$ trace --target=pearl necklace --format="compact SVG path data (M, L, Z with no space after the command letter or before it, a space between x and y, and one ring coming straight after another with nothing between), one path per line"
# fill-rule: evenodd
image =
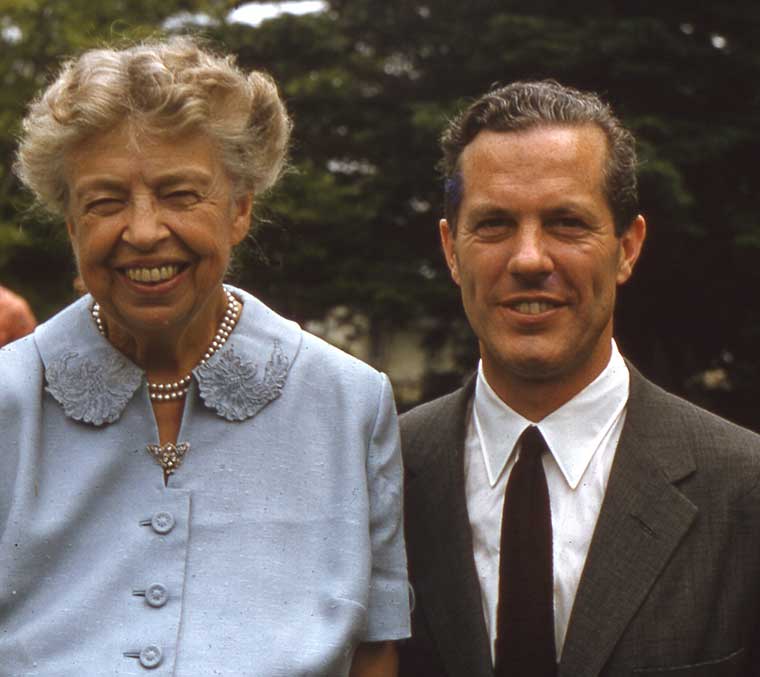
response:
M222 347L235 327L239 317L242 305L238 300L228 289L224 288L227 299L227 308L218 328L209 346L195 368L206 363L216 351ZM148 387L150 399L157 402L166 401L174 401L184 398L189 390L192 373L189 373L175 382L163 383L155 383L148 380ZM100 315L100 306L96 301L91 308L92 316L100 334L107 338L106 330Z

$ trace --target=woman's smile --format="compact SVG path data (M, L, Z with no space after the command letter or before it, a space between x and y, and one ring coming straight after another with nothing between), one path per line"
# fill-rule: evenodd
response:
M191 276L191 264L168 264L159 266L136 266L117 269L119 279L129 290L141 296L150 297L162 296L174 290Z
M177 265L170 264L157 267L139 267L127 268L123 271L127 277L134 282L154 284L167 281L179 275L180 269Z

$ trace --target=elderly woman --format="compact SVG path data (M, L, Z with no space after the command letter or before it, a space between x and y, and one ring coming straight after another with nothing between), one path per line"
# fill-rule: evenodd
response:
M260 72L242 73L232 58L217 56L185 38L119 50L94 50L64 65L55 82L32 104L23 126L16 172L46 207L64 217L81 276L90 293L0 353L0 674L69 677L148 674L182 677L394 675L396 654L391 641L408 635L408 599L401 525L401 479L396 420L387 378L308 334L242 290L222 284L233 247L247 236L253 200L275 182L282 166L290 124L273 82Z

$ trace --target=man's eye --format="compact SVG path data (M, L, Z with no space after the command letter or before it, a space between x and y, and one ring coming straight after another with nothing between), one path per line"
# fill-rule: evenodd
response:
M568 217L559 217L553 220L550 224L556 227L568 229L583 229L587 227L585 222L581 219L576 217L566 216Z
M476 231L491 231L501 229L508 227L508 222L503 219L487 219L477 223L475 227Z
M486 239L499 238L506 234L509 231L511 223L507 220L500 218L485 219L476 223L472 229L477 237Z

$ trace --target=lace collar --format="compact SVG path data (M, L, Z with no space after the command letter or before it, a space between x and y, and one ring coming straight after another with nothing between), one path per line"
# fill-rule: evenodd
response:
M144 372L112 346L97 330L90 316L91 296L87 295L36 329L34 337L45 368L46 390L62 407L66 415L75 420L96 426L112 423L118 420L135 393L147 387ZM192 371L204 405L228 421L239 421L252 417L271 402L279 397L301 344L301 330L297 324L281 317L251 295L233 287L229 288L243 300L243 310L234 331L223 347L204 365Z

